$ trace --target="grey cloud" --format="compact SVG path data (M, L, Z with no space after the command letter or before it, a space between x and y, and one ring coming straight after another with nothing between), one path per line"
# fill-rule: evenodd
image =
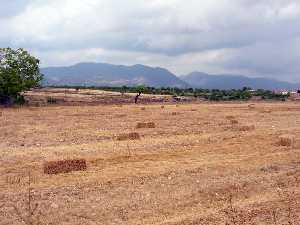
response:
M143 54L148 61L142 61L146 64L160 63L154 58L165 59L165 64L175 72L186 71L184 64L188 65L193 69L214 71L241 71L249 74L270 76L281 78L281 74L285 74L286 79L300 79L297 75L300 71L297 61L300 53L298 40L300 36L300 2L296 0L208 0L204 1L194 0L187 1L175 0L162 1L158 0L89 0L85 1L77 0L20 0L13 3L5 1L4 6L9 10L1 15L5 22L0 18L0 25L5 34L0 34L0 44L28 48L36 52L43 52L42 56L47 60L47 55L55 52L68 53L63 56L80 60L80 51L83 55L91 49L102 49L105 53L98 55L113 62L118 58L114 53L112 57L105 55L114 52L130 55L131 61L135 63ZM206 55L216 55L208 60L202 57ZM198 61L189 59L189 56L197 56ZM172 65L172 61L177 62L178 66ZM227 49L226 54L217 54L223 52ZM51 64L56 61L51 57ZM71 56L72 51L76 56Z
M0 19L7 18L14 16L20 13L30 2L30 0L0 0L0 6L1 4L0 11Z
M275 42L271 43L269 42L261 43L235 50L224 59L221 61L219 61L220 66L226 69L230 70L234 69L239 70L250 73L254 75L258 75L262 74L266 76L279 78L283 80L300 81L300 64L298 63L300 58L300 38L293 39L289 39L279 42Z

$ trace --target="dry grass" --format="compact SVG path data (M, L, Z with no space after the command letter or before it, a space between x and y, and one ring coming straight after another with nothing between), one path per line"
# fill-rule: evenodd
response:
M249 110L248 103L221 103L181 104L179 108L170 104L163 111L160 107L162 103L146 105L147 111L141 111L142 106L131 105L67 106L53 106L37 108L0 108L3 115L0 119L1 130L0 135L0 225L9 224L24 224L10 203L16 206L20 215L24 218L30 211L26 210L28 187L24 178L28 170L32 171L32 212L35 202L39 203L43 224L73 225L113 225L117 224L132 225L196 225L255 224L259 225L280 224L299 224L300 206L300 150L297 144L300 133L300 115L296 103L259 103L255 103L255 110ZM43 168L44 162L59 159L86 159L87 170L51 175L44 174ZM294 136L293 146L287 149L276 144L282 134ZM135 134L137 121L152 121L157 127L150 129L140 129ZM272 113L259 113L263 109L270 109ZM237 120L239 124L231 124L230 120ZM173 112L180 112L175 116L170 116Z

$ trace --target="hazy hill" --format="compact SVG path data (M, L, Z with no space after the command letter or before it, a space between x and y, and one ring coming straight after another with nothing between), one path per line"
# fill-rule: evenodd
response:
M41 69L41 72L45 75L44 80L44 85L75 85L98 86L121 86L125 85L130 86L142 84L147 86L162 87L187 87L186 83L167 70L162 68L157 68L141 65L126 66L101 63L81 63L67 67L50 67Z
M189 87L212 89L238 89L246 86L256 89L267 89L271 90L278 89L300 89L300 84L294 84L273 79L263 78L250 78L245 76L224 74L220 75L212 75L200 72L194 72L184 76L178 77L164 68L152 67L141 65L126 66L122 65L115 65L103 63L80 63L75 65L66 67L50 67L41 69L41 71L45 76L44 85L48 85L93 86L133 86L143 84L147 86L162 87L178 87L182 88Z
M271 90L278 89L295 89L300 88L300 84L294 84L286 82L265 78L250 78L245 76L235 75L211 75L204 73L198 72L194 72L180 78L193 87L212 89L237 89L242 88L246 86L256 89L267 89Z

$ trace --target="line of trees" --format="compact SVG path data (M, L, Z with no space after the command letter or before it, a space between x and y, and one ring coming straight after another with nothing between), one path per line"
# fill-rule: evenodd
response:
M253 90L249 87L245 87L241 89L222 90L216 89L187 88L165 87L158 88L154 87L148 87L140 85L141 86L132 86L112 87L90 86L49 86L52 87L66 88L81 89L89 89L109 91L115 92L128 93L137 93L142 92L143 94L166 95L189 97L201 98L212 101L221 101L244 100L248 100L255 96L261 97L261 99L270 100L284 100L288 98L291 94L286 94L276 93L272 91L263 89Z

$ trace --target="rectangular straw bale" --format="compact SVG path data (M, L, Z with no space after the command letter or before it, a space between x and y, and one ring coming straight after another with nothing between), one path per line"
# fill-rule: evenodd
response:
M53 174L66 173L74 171L82 171L87 169L87 167L86 160L82 159L75 159L73 160L67 160L53 161L45 162L44 165L44 173L47 174Z

